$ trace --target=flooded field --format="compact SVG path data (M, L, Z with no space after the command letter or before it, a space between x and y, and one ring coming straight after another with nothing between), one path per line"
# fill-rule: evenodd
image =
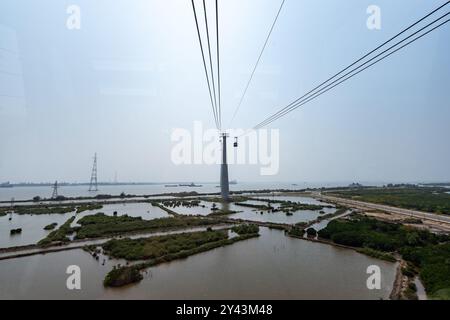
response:
M222 209L237 212L226 216L231 219L240 219L252 221L277 223L288 224L295 224L299 222L308 222L316 219L320 216L326 214L333 213L337 210L333 207L329 208L324 208L321 210L299 210L292 212L292 215L288 215L283 211L274 212L262 211L255 208L248 207L233 203L225 205L215 203L218 210ZM244 204L255 205L264 205L268 204L268 200L289 201L305 204L322 205L331 205L308 197L282 196L276 196L274 197L252 197L253 199L241 202ZM168 208L180 214L187 215L199 215L206 216L214 212L212 210L214 203L207 201L200 201L198 206L189 207L185 206L169 207ZM270 203L273 208L280 208L280 203Z
M84 211L78 214L74 212L59 214L41 214L37 215L25 214L20 215L18 214L7 215L0 218L0 248L33 244L44 238L50 231L44 230L44 227L52 223L58 223L58 226L67 221L71 216L76 215L76 218L73 224L75 225L78 220L87 215L91 215L99 212L103 212L107 215L113 215L116 211L118 216L126 214L130 216L139 217L147 220L169 216L165 211L148 203L128 203L126 204L115 204L105 205L100 209ZM22 234L10 235L10 229L22 228ZM10 215L12 219L9 220Z
M75 214L75 212L57 214L13 214L0 217L0 248L33 244L44 238L50 231L44 230L44 227L52 223L62 224ZM228 215L227 217L231 219L240 219L253 221L289 224L294 224L300 222L308 222L316 219L321 215L335 212L336 208L324 208L322 213L318 210L298 210L289 215L283 212L271 212L265 211L261 214L260 210L231 203L225 208L238 213ZM160 208L145 202L138 203L132 202L128 203L105 204L101 209L87 210L77 214L72 226L77 225L77 221L83 217L101 212L111 216L116 212L117 216L126 215L134 217L141 217L145 220L147 220L169 216L168 213ZM206 216L211 213L214 203L209 201L200 201L198 206L186 207L188 206L168 207L168 208L180 214L187 215L201 215ZM323 205L327 204L308 197L282 196L277 196L273 197L254 197L263 200L278 200L298 202L306 204ZM242 203L256 205L265 205L266 201L249 200ZM22 228L22 234L10 235L10 229ZM221 204L216 203L217 209L224 209ZM277 209L280 205L275 203L271 205Z
M212 211L213 202L205 201L200 201L199 205L190 207L185 206L181 206L175 207L165 206L169 209L174 211L179 214L186 215L200 215L205 216L209 215Z
M350 250L288 237L282 231L260 228L260 237L237 243L192 256L186 259L174 261L150 268L140 283L117 289L104 288L102 282L106 274L116 265L126 261L112 260L103 255L97 261L88 253L79 249L5 260L0 260L0 298L13 299L21 298L94 299L315 299L372 299L387 298L392 288L395 271L395 264L368 257ZM44 226L54 222L60 225L76 213L71 212L66 214L24 215L12 214L11 222L8 215L0 218L0 247L8 247L35 243L51 232L43 230ZM283 212L267 212L231 203L225 207L217 203L217 208L238 211L226 217L233 219L291 224L311 221L324 214L336 212L336 208L328 207L321 210L298 210L289 215ZM148 203L117 203L104 205L101 209L90 210L77 214L73 226L82 217L100 212L110 215L127 215L148 220L168 216L167 212ZM308 197L276 196L250 200L243 202L252 205L266 205L267 199L289 201L322 206L327 204ZM70 265L80 266L82 274L82 290L69 291L66 287L66 268ZM366 286L367 267L373 264L380 266L383 276L381 290L368 290ZM185 215L207 215L212 212L213 202L201 201L198 206L180 206L170 209ZM68 247L86 244L98 244L107 240L99 239L67 245ZM10 236L9 229L23 228L22 234ZM325 227L329 220L325 220L313 225L317 230ZM152 235L133 235L132 239ZM278 208L281 204L273 203L273 207Z
M395 272L395 264L373 259L350 250L336 248L332 246L286 237L283 232L261 228L260 237L192 256L186 259L163 264L149 269L143 281L137 284L117 289L105 289L102 284L103 277L118 261L107 260L104 266L85 251L78 250L0 261L0 282L2 286L0 298L9 299L27 298L86 299L315 299L372 299L387 298L391 290ZM77 265L81 267L82 281L82 289L70 291L66 287L66 268L70 265ZM368 290L366 286L367 267L374 264L380 266L382 273L382 286L380 290Z
M281 211L271 212L243 206L233 203L229 204L229 209L233 211L237 211L237 213L228 216L229 218L236 219L241 219L253 221L289 224L295 224L301 222L308 222L316 219L321 215L333 213L337 210L333 207L329 208L324 208L321 210L298 210L294 211L289 215ZM300 196L255 196L251 198L257 199L259 200L252 200L244 201L243 204L260 205L268 205L269 201L291 201L297 203L316 205L331 205L320 201L313 198ZM281 207L279 203L269 203L272 207L277 208Z
M228 216L229 218L234 219L241 219L253 221L266 222L289 224L294 224L300 222L308 222L317 219L321 214L318 209L317 211L309 210L300 210L293 212L290 216L283 212L270 212L264 211L261 215L261 211L236 205L234 204L230 204L230 210L239 211L236 213ZM324 214L329 213L333 213L337 210L333 208L324 208Z

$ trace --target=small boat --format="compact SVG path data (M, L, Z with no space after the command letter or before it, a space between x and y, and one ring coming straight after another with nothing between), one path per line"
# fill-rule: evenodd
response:
M193 183L189 184L179 184L180 187L202 187L202 185L197 185Z
M9 180L8 182L0 183L0 188L12 188L13 186L14 185L10 184Z

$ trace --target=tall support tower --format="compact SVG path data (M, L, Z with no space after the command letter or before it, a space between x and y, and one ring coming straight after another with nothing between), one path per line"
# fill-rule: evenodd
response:
M89 188L89 191L98 191L97 171L97 157L96 152L94 155L94 159L91 176Z
M56 199L58 196L58 184L56 180L53 186L53 190L52 194L51 199Z
M220 177L221 193L222 198L224 202L228 202L230 200L229 195L229 181L228 174L227 153L227 139L228 135L227 133L223 133L221 134L222 140L222 156L221 173Z

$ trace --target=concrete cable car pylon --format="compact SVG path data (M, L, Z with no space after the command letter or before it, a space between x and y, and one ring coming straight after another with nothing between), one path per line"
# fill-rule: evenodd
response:
M227 152L227 137L230 135L224 132L220 135L222 139L222 155L221 172L220 177L221 195L222 199L225 203L230 201L229 192L229 182L228 173Z

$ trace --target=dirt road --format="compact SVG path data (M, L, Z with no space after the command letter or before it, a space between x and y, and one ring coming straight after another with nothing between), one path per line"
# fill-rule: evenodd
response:
M326 201L330 201L354 208L362 210L378 210L405 216L407 217L420 219L432 221L444 224L450 227L450 216L439 215L437 214L401 208L378 204L359 201L343 198L326 195L319 193L313 193L313 196L319 199Z

